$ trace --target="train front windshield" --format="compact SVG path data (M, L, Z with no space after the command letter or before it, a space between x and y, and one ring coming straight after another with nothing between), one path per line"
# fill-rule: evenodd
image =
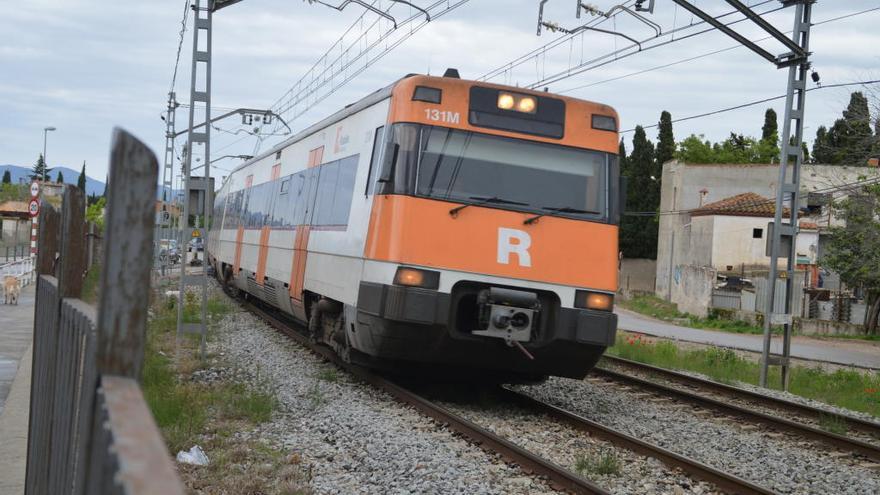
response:
M393 188L395 192L462 203L477 203L500 208L595 220L606 218L608 209L608 170L617 158L607 153L439 127L410 124L396 124L388 137L392 143L389 154L394 158L386 158L386 171L393 160Z

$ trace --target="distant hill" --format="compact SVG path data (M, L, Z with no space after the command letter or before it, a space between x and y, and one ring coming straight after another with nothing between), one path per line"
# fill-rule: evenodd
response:
M10 171L12 183L18 183L21 178L26 184L30 182L31 167L24 167L12 165L0 165L0 178L4 174L6 170ZM80 169L74 170L66 167L60 166L51 169L48 179L54 181L59 171L63 174L64 183L76 185L80 173ZM87 195L100 195L104 193L105 186L104 182L86 176L86 191Z

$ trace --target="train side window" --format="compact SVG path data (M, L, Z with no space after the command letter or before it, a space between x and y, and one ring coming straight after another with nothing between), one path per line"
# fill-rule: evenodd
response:
M341 160L339 164L339 170L336 185L336 192L331 217L331 224L338 226L347 226L350 212L358 166L359 159L359 155L354 155Z
M374 139L374 143L368 172L367 183L365 189L365 196L373 193L375 181L375 176L378 172L382 149L384 149L384 126L381 126L376 129Z
M320 166L317 190L317 194L312 222L313 225L332 225L333 206L337 192L337 182L339 171L339 161L334 161Z

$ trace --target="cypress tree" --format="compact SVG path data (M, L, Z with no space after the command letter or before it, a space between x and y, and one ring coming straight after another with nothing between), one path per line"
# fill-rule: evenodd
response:
M778 131L777 114L772 108L768 108L765 112L764 124L762 127L762 140L771 140L774 142L778 142Z
M823 164L829 164L833 163L833 154L829 139L828 129L824 126L820 126L817 130L811 154L814 163Z
M670 112L664 110L661 114L658 126L658 141L656 151L656 162L655 177L659 179L662 172L662 167L664 163L674 158L676 148Z
M85 173L86 164L84 160L82 167L81 172L78 178L77 186L84 194L86 191L86 171Z
M2 183L5 184L11 184L11 174L9 170L5 170L2 179Z
M61 184L65 183L64 182L64 180L63 175L61 171L58 171L55 182Z
M875 140L871 128L867 98L860 92L853 92L846 110L842 111L842 118L836 120L834 124L827 131L821 143L814 143L814 157L818 162L836 164L864 166L871 153ZM822 154L817 154L816 144L822 145L819 150ZM817 132L817 142L819 137Z
M639 125L635 130L633 141L633 149L627 160L625 172L628 179L628 191L626 211L639 213L634 216L626 216L621 220L620 235L620 247L626 258L656 258L658 223L655 214L659 206L660 192L660 179L657 175L654 145L647 138L643 128Z

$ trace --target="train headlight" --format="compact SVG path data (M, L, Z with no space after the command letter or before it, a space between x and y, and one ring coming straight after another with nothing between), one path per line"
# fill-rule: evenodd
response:
M613 308L613 295L605 293L591 292L577 289L575 297L575 307L587 309L606 311L611 311Z
M439 280L440 274L439 272L408 267L398 267L394 279L394 284L402 286L417 287L432 289L437 289L439 286Z
M513 110L515 103L515 99L513 95L508 93L499 93L498 100L498 108L506 110Z
M534 113L536 109L536 102L535 98L531 97L524 97L519 100L517 107L518 111L526 113Z
M532 114L536 112L537 106L537 101L536 97L505 92L499 92L498 96L497 105L499 109Z

